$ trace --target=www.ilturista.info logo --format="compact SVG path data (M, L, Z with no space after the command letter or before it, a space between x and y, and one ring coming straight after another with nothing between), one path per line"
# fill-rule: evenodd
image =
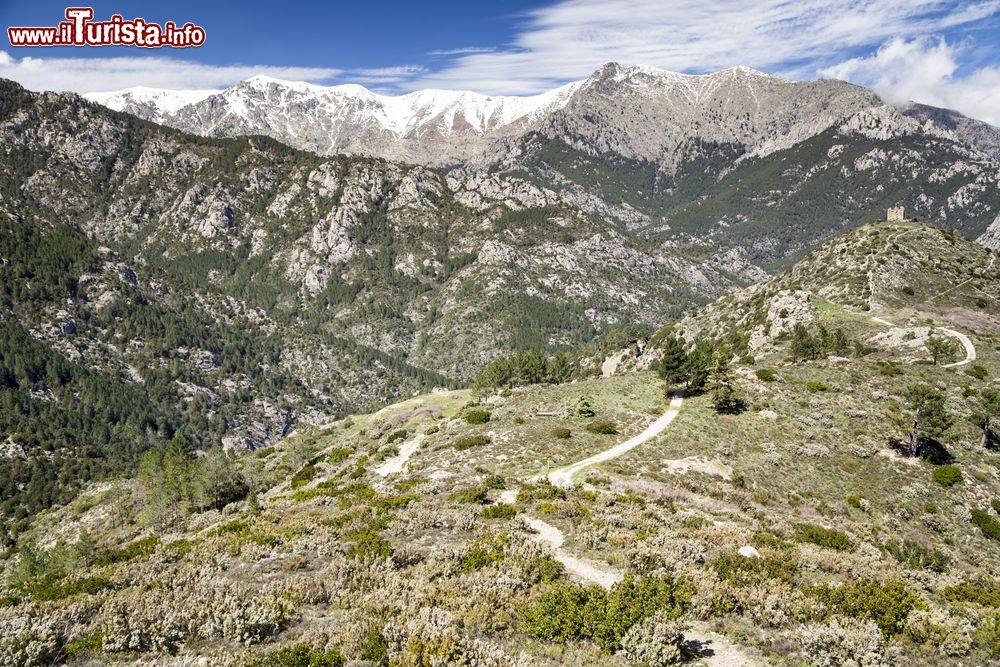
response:
M170 20L162 25L139 18L125 20L122 15L112 15L108 21L93 21L94 11L89 7L70 7L65 10L66 21L61 21L56 27L8 27L7 32L12 47L69 46L132 46L146 48L175 47L180 48L201 46L206 40L205 29L190 22L180 26Z

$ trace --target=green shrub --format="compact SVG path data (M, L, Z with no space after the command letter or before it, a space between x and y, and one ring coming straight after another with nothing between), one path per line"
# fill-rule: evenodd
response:
M1000 541L1000 522L985 511L977 509L971 509L971 522L980 529L984 536L994 540Z
M159 538L154 536L141 539L134 542L124 547L105 551L96 558L94 565L100 567L129 561L137 558L151 555L159 542Z
M806 589L806 594L819 601L826 610L827 614L869 619L875 622L887 638L903 632L906 618L913 609L927 609L926 604L916 595L908 591L901 581L882 582L874 579L866 579L835 586L821 585Z
M537 582L550 583L561 579L565 573L565 567L553 558L549 556L544 556L535 558L530 561L530 568L534 575L533 579Z
M779 552L774 554L768 553L763 554L758 558L748 558L736 553L728 553L721 555L712 561L710 565L720 578L725 581L730 581L742 587L746 587L764 583L770 580L789 582L799 575L799 566L788 554Z
M73 659L96 655L100 652L103 640L103 632L98 632L81 639L67 644L63 650L67 658Z
M483 482L484 487L488 489L506 489L506 479L501 475L495 474L491 474Z
M384 512L388 512L403 508L412 502L417 500L418 496L413 494L403 494L399 495L380 497L373 502L373 506L378 510Z
M305 644L296 644L277 649L272 651L262 658L251 663L249 667L343 667L345 661L338 649L327 651L317 650Z
M462 557L460 563L461 570L466 573L475 571L504 560L504 549L509 543L509 536L505 533L477 539Z
M558 428L553 431L553 437L557 439L567 439L571 437L571 430L567 428Z
M344 539L350 542L347 552L348 558L357 558L362 560L381 559L390 558L393 553L392 545L375 530L369 529L344 535Z
M474 486L461 489L453 493L450 497L452 500L460 503L477 504L484 504L487 500L487 493L488 489L484 486Z
M292 489L297 489L309 483L315 475L317 471L315 465L309 464L300 469L291 479L290 485Z
M949 601L959 603L971 603L986 607L1000 608L1000 580L984 577L974 580L970 580L945 588L942 593L943 597Z
M824 382L818 381L809 381L806 385L807 390L812 393L824 392L828 391L829 387Z
M566 500L566 494L564 490L551 484L548 480L544 480L536 484L523 484L518 492L517 498L517 502L522 503L528 503L538 500Z
M217 525L207 532L207 537L214 537L222 535L233 534L243 532L249 529L250 525L250 521L244 519L240 519Z
M961 471L957 466L951 465L943 465L933 470L932 476L935 482L943 486L948 487L955 485L963 479Z
M987 620L976 633L976 641L990 657L996 659L1000 658L1000 614L996 614Z
M509 519L514 517L518 513L515 507L506 503L496 503L483 509L480 516L485 519Z
M363 642L358 656L364 660L370 661L381 667L388 667L389 663L388 650L388 642L386 638L378 628L373 626L367 634Z
M915 570L929 570L940 573L945 571L951 562L950 557L945 553L926 545L910 540L905 539L900 541L890 541L886 543L886 550L894 556L902 565Z
M460 451L463 451L471 448L485 445L491 443L491 438L484 435L476 435L468 436L469 435L456 438L453 444L454 448Z
M1000 499L995 498L991 500L991 506L995 512L999 515L1000 515Z
M19 587L22 592L30 596L37 601L55 601L81 594L93 595L114 587L111 581L104 577L94 576L67 581L58 579L52 576L26 583Z
M777 374L775 370L767 368L756 369L755 373L756 377L763 382L774 382L777 378Z
M424 432L425 435L432 435L440 431L438 424L433 424L427 428Z
M854 508L861 509L862 505L860 496L854 495L847 495L846 500L847 504Z
M528 634L542 639L563 642L582 640L594 641L607 651L614 652L619 648L621 639L635 624L658 612L669 618L678 618L690 603L690 592L669 576L636 578L629 574L607 592L596 586L585 587L572 583L556 584L528 603L520 608L523 629Z
M479 409L470 409L465 412L464 418L468 424L472 425L485 424L491 420L491 413L485 410Z
M757 530L751 537L750 543L756 547L761 548L767 548L781 550L789 549L792 545L780 536L768 530Z
M387 438L387 445L406 438L408 434L407 430L401 429L391 433Z
M272 454L276 451L276 448L272 446L253 451L254 452L254 456L259 459L265 458Z
M613 435L618 433L616 423L610 420L595 420L586 425L586 430L593 433L607 435Z
M411 490L418 486L429 481L425 478L414 477L416 478L411 478L398 482L396 486L398 491L406 492Z
M341 463L349 459L352 453L353 453L351 449L343 447L335 448L330 451L327 456L327 461L332 464L336 464Z
M987 369L980 365L974 365L969 368L965 370L965 374L978 380L983 381L988 377L988 373Z
M797 540L814 544L824 547L840 551L846 551L851 550L853 546L848 536L844 533L836 529L828 528L813 524L798 524L795 528L795 536Z
M890 361L881 361L877 363L878 371L880 375L890 377L899 376L904 373L898 362Z

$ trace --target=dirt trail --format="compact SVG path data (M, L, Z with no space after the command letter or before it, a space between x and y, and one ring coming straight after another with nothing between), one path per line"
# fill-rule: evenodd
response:
M553 485L563 488L573 487L573 477L586 468L609 460L618 457L659 434L676 418L683 403L683 398L675 395L670 402L667 410L641 433L611 448L563 468L558 469L549 473L548 478Z
M977 356L977 352L975 347L971 340L967 335L955 330L944 327L936 327L935 329L955 338L962 344L966 356L963 360L943 365L942 368L948 368L964 366L976 360ZM897 327L897 325L883 318L874 316L870 318L876 322L883 325L893 327Z
M553 550L556 560L564 566L569 574L585 582L609 588L623 579L623 573L607 564L574 556L563 549L566 536L560 529L537 518L521 513L521 518L535 531L532 537L537 541L546 544ZM588 467L614 458L623 454L661 433L676 417L683 403L682 397L675 396L664 413L641 433L611 448L569 466L551 472L547 477L554 486L571 487L573 476ZM742 667L758 664L737 646L721 635L710 631L701 623L694 623L685 636L702 654L698 662L711 667ZM514 489L506 489L499 494L498 501L512 505L516 503L518 491ZM670 462L684 468L693 468L705 462L693 458ZM729 471L713 468L711 472L723 475Z
M402 472L411 457L419 448L425 436L424 434L418 434L412 439L404 443L399 449L399 453L395 456L386 459L382 464L375 468L375 472L382 477Z
M944 365L943 368L959 367L970 363L977 358L976 349L968 336L960 332L948 328L938 327L938 330L942 331L958 339L964 347L966 358L960 361Z

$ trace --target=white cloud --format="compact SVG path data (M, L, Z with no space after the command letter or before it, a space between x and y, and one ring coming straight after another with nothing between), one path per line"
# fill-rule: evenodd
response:
M470 88L495 93L538 92L564 82L585 77L604 62L641 63L677 71L698 72L711 71L735 65L748 65L764 70L804 73L807 77L863 48L871 48L898 35L916 36L969 25L1000 12L1000 0L990 0L953 3L942 0L762 0L752 3L741 0L565 0L529 13L523 28L507 48L495 52L463 54L442 70L415 78L412 87Z
M340 74L341 70L326 68L243 65L219 66L166 57L50 58L16 58L0 50L0 77L15 80L31 90L73 91L78 93L116 90L136 86L175 89L212 89L225 87L243 79L262 74L281 79L324 82Z
M399 66L350 70L344 73L344 77L355 83L395 84L406 82L427 71L424 67L416 65L403 65Z
M888 100L897 103L912 101L958 110L967 115L1000 125L1000 67L990 66L979 68L963 76L955 76L960 68L959 56L965 49L960 45L952 45L942 38L921 37L910 39L895 38L888 41L869 57L852 58L822 70L821 75L849 80L872 88Z
M477 53L490 53L498 50L494 47L459 47L459 48L439 50L430 51L427 55L434 56L446 56L461 55Z

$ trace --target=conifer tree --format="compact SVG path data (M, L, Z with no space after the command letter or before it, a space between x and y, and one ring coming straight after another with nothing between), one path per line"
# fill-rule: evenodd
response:
M578 417L591 418L596 416L596 412L592 406L590 399L585 394L579 398L575 411Z
M688 380L688 356L683 341L679 338L671 334L666 337L661 345L662 353L658 369L660 377L666 382L668 393Z
M717 412L730 414L741 412L744 406L744 401L735 385L733 374L726 353L717 355L709 377L708 384L714 408Z
M904 395L908 402L913 419L908 441L907 454L912 457L916 456L919 452L920 443L923 438L940 438L953 423L953 418L946 406L946 397L943 392L927 384L920 383L909 386Z
M702 340L697 342L692 350L688 353L685 365L686 390L691 393L700 393L704 390L712 369L715 354L714 345L708 341Z

